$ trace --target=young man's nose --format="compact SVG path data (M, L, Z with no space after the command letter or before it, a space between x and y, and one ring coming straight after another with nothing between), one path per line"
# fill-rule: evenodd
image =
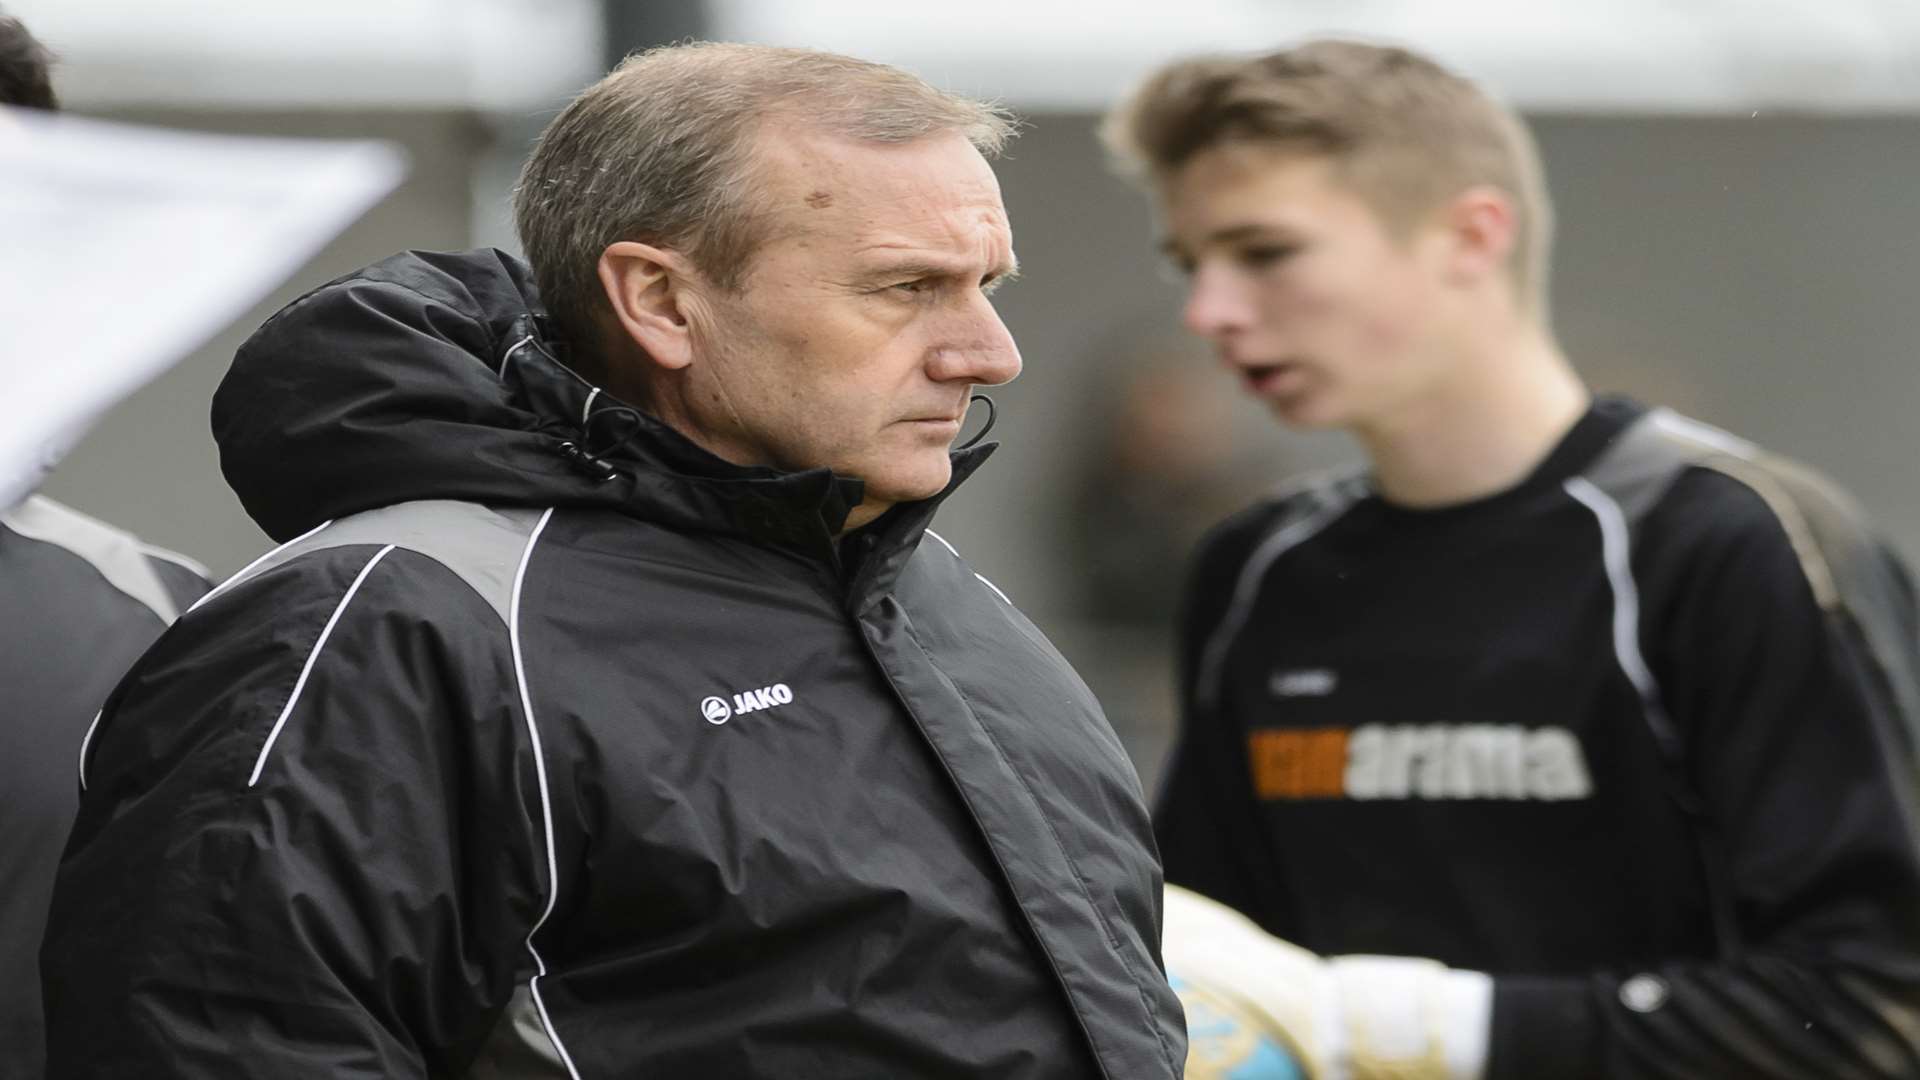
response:
M1204 338L1215 340L1234 331L1247 329L1252 323L1253 308L1243 289L1225 273L1212 267L1202 266L1193 273L1183 311L1183 322L1190 331Z

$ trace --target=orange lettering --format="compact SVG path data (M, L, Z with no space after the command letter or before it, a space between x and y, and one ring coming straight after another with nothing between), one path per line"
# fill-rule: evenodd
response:
M1336 798L1343 797L1349 730L1344 728L1323 728L1319 729L1267 730L1257 731L1249 734L1249 760L1256 797L1265 800L1290 800Z

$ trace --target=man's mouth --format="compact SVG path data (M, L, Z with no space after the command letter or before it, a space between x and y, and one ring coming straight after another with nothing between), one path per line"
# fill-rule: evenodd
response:
M963 417L934 415L935 416L911 417L902 422L927 430L945 430L957 432L962 424Z
M918 425L958 427L963 424L970 402L961 404L957 409L951 408L904 418L903 422Z

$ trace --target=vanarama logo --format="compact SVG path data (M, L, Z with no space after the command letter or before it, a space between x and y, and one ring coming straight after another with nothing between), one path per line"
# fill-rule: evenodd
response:
M782 683L758 689L732 694L731 700L718 696L710 696L702 700L700 707L701 715L710 723L717 725L725 723L734 716L792 703L795 699L792 691L786 684Z
M1510 725L1364 725L1358 728L1272 729L1249 734L1250 763L1256 795L1265 800L1353 799L1504 800L1562 801L1591 797L1591 778L1579 740L1566 728Z

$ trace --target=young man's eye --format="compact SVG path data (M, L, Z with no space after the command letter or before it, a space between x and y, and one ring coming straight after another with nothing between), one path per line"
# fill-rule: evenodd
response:
M1297 247L1289 245L1258 245L1241 249L1236 253L1238 261L1244 266L1253 269L1264 269L1276 266L1284 262L1299 251Z

